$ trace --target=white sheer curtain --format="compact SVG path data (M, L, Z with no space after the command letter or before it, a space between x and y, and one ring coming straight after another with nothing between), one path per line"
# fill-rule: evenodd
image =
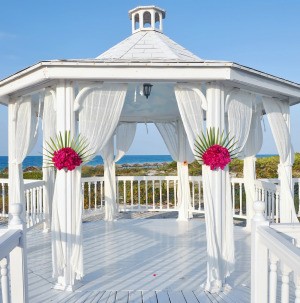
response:
M14 144L14 154L13 158L9 160L11 164L12 171L9 172L10 176L10 180L13 180L14 184L10 184L13 188L13 194L11 198L10 203L21 203L25 209L24 205L25 201L24 192L24 184L22 167L22 163L25 158L30 152L34 146L36 142L38 135L38 118L36 113L37 109L34 107L34 103L31 96L27 96L18 101L15 105L15 133ZM22 215L25 216L25 210Z
M175 93L178 106L180 114L187 136L190 146L193 152L194 150L194 143L197 136L202 133L203 127L203 112L202 108L206 106L205 102L205 98L202 94L200 90L197 89L190 85L184 84L179 84L175 86Z
M243 171L244 183L246 194L246 202L247 224L247 229L250 230L251 226L251 221L254 215L253 204L256 198L255 195L256 164L256 159L255 157L259 152L262 146L263 140L263 135L261 123L262 109L261 105L256 105L254 110L253 110L250 130L247 141L244 147L244 166Z
M243 150L247 141L250 130L252 115L252 106L255 99L255 95L242 91L238 91L232 95L229 99L228 110L228 130L230 138L233 137L236 142L235 148L238 148L239 153L239 157L243 158L244 154Z
M126 95L127 88L127 84L106 83L98 87L84 88L78 95L75 100L75 104L79 110L79 129L80 135L88 139L89 145L88 150L96 156L112 136L114 131L117 126ZM81 180L81 168L76 168L71 175L73 179L71 183L76 184L72 193L72 198L73 208L72 206L73 217L76 218L72 227L72 233L74 236L74 247L70 257L72 267L77 279L80 279L83 275L82 237L82 203ZM54 277L58 277L62 275L66 263L65 261L67 257L61 244L64 238L62 234L60 225L63 220L60 216L64 213L60 211L60 202L56 198L56 191L59 190L60 178L63 178L65 173L62 171L58 171L56 179L53 206L52 234L53 234L52 246L53 264L54 264L53 273Z
M119 124L116 131L116 156L114 161L116 162L120 160L126 153L129 149L134 139L136 132L137 123L125 123L125 122Z
M177 84L174 88L176 98L181 118L184 128L186 135L182 133L181 138L178 143L182 145L185 136L187 136L190 148L194 153L194 143L197 136L202 132L203 128L203 112L202 108L206 108L206 100L204 96L201 91L192 85L186 84ZM188 167L182 162L178 162L177 169L178 167L178 176L182 175L182 178L188 178ZM186 184L183 189L187 190ZM184 197L188 196L187 192Z
M44 98L43 117L43 125L42 123L43 131L43 148L44 146L43 154L46 155L48 154L47 150L50 150L46 143L50 141L50 138L54 138L56 135L56 122L55 99L55 91L47 91ZM53 196L54 192L55 176L55 172L54 167L50 167L44 155L43 160L43 180L45 181L45 185L43 193L44 204L45 222L45 229L49 229L51 225L52 203Z
M194 156L189 145L185 131L183 125L181 121L177 121L175 122L155 123L170 153L173 160L177 162L178 178L177 200L178 202L178 220L182 221L186 221L190 216L189 212L191 211L191 200L189 183L188 176L188 167L187 163L194 161Z
M278 167L278 173L280 181L280 222L282 223L299 222L296 215L294 204L293 186L292 177L292 167L294 160L294 154L289 129L289 103L284 101L268 97L263 97L262 99L263 103L275 142L280 158L280 163Z
M122 123L117 127L116 134L116 148L117 154L115 159L114 156L114 136L112 136L100 152L104 162L104 175L105 209L105 221L113 221L117 212L116 193L116 184L115 167L115 163L123 157L130 147L133 141L135 135L136 129L136 123Z

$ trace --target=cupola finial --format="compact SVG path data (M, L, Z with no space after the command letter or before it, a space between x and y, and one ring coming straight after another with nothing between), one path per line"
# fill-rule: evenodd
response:
M163 25L162 21L165 17L166 13L166 11L158 7L154 6L139 6L129 11L129 17L131 21L132 19L132 33L134 33L138 31L149 30L154 30L162 32L163 30Z

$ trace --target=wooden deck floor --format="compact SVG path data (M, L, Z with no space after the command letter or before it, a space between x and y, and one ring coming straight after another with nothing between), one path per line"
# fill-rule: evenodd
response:
M212 295L203 291L202 285L205 281L206 273L206 251L205 224L202 219L194 219L188 222L178 222L174 219L122 219L115 222L94 221L83 224L85 278L81 281L82 286L72 293L58 291L53 289L55 282L51 276L51 253L50 234L42 233L39 227L29 231L27 238L28 251L29 291L30 303L39 302L86 302L133 302L137 303L148 302L190 303L213 302L250 302L250 236L240 227L235 227L236 255L237 259L236 270L227 282L232 287L231 291L217 295Z

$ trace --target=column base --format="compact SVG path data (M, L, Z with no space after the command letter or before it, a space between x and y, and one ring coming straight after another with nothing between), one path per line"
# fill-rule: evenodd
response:
M74 283L74 285L65 285L61 283L57 282L53 287L53 289L58 290L70 292L72 292L80 288L83 284L77 280ZM58 279L59 281L59 278Z

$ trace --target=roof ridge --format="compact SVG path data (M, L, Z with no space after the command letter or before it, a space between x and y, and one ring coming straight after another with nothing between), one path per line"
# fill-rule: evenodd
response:
M133 48L146 36L147 32L143 34L138 40L139 41L137 41L133 44L132 45L125 53L120 56L121 59L123 57Z
M197 57L198 59L203 60L196 55L191 52L180 44L177 43L166 35L161 33L160 32L159 38L162 42L173 54L177 55L177 54L174 50L174 48L171 48L169 43L165 43L167 42L162 40L166 39L170 41L169 42L173 43L171 44L178 46L184 50L185 51L189 53L184 55L188 55L191 58L193 58L193 56ZM192 56L189 55L191 54Z

